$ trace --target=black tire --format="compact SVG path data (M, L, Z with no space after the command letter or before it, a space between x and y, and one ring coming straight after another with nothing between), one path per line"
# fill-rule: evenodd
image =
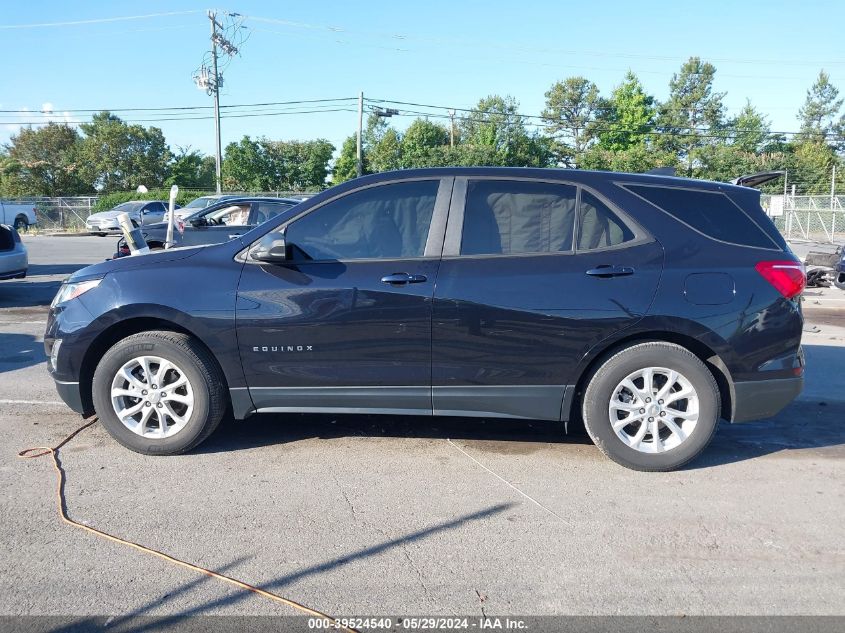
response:
M608 457L619 464L638 471L670 471L681 467L695 458L707 447L717 428L721 410L720 392L713 375L700 359L684 347L666 342L648 342L630 346L616 353L598 367L590 379L583 398L582 413L587 431L599 449ZM698 397L699 418L692 432L677 446L663 452L648 453L635 450L620 438L613 429L608 409L615 389L630 374L649 367L661 367L679 372L690 382Z
M26 231L28 228L28 224L27 219L24 215L20 215L15 218L14 227L18 232L22 231Z
M211 435L219 424L227 408L226 384L222 372L211 354L196 340L185 334L168 331L147 331L130 336L118 342L106 352L97 366L93 377L92 392L94 407L101 422L114 439L130 450L150 455L172 455L185 452L197 446ZM144 437L133 432L120 421L111 403L111 384L117 372L126 363L142 355L154 355L172 362L183 370L191 385L194 397L193 412L184 427L172 436L159 439Z

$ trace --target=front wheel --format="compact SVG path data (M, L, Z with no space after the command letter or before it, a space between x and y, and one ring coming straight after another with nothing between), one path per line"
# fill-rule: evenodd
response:
M699 455L707 446L715 433L721 409L719 388L711 372L698 357L679 345L661 342L651 342L631 346L617 353L600 366L589 381L583 400L582 412L587 431L600 450L614 461L631 469L645 471L667 471L681 467Z
M121 444L134 451L147 454L168 455L182 453L196 446L209 437L222 419L226 406L222 372L207 350L196 340L182 332L152 331L132 335L116 343L102 358L95 371L92 385L94 408L107 431Z

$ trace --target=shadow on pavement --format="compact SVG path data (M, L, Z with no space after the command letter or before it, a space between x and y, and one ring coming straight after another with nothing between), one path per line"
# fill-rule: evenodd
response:
M487 519L506 511L518 504L512 503L502 503L449 520L361 549L316 563L284 574L271 581L256 586L260 589L275 593L284 594L284 588L301 580L353 564L396 548L400 548L417 541L437 536L441 533L459 528L468 523ZM160 607L170 597L175 597L200 583L201 578L184 584L184 589L180 589L128 614L108 619L108 630L116 632L131 631L136 633L140 631L172 630L187 617L194 616L256 597L251 591L235 589L236 593L212 600L192 608L184 608L172 615L156 617L142 617L143 613L153 607ZM81 618L66 625L53 628L50 633L74 633L78 631L97 630L102 626L103 618ZM232 628L226 630L258 630L252 627ZM303 615L291 609L283 613ZM312 604L307 606L328 608L323 605ZM277 628L270 628L266 630L282 630ZM205 630L201 625L198 630Z
M46 360L43 344L32 335L24 334L18 334L0 333L0 373L17 370L39 364Z

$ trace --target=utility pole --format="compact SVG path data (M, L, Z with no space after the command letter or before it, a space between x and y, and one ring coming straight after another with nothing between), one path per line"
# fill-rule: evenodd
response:
M448 109L448 113L450 120L450 147L454 147L454 141L455 133L454 120L456 112L454 109Z
M231 58L239 53L238 48L223 34L227 32L235 33L235 40L240 29L245 27L241 26L242 16L236 13L226 13L226 19L237 21L234 25L230 24L226 27L217 20L217 13L212 10L208 10L207 15L210 21L210 30L211 34L210 69L205 57L199 68L194 72L193 79L197 87L214 98L215 143L215 167L216 189L217 193L221 193L221 168L222 160L219 93L223 80L218 68L218 58L221 53Z
M358 177L361 177L363 173L362 140L363 114L363 91L359 92L358 107L358 124L357 135L356 172Z
M216 193L221 194L221 164L222 160L220 122L219 101L219 81L217 57L217 29L216 12L209 10L208 15L211 24L212 64L212 81L211 86L213 90L214 104L215 135L216 149Z

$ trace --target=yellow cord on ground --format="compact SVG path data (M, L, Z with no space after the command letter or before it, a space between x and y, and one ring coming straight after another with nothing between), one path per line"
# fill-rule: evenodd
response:
M54 447L34 447L26 449L18 453L19 458L30 459L50 455L57 475L56 497L58 512L62 521L69 525L81 529L110 541L126 545L145 553L153 555L171 563L193 570L246 590L273 601L293 608L315 617L335 621L331 616L291 600L241 581L191 563L178 559L167 554L80 523L70 518L65 511L66 503L64 494L65 476L58 459L58 451L79 433L97 422L96 418L77 429L70 434ZM339 629L348 631L352 633L358 633L356 629L338 626ZM33 454L34 451L41 451Z

